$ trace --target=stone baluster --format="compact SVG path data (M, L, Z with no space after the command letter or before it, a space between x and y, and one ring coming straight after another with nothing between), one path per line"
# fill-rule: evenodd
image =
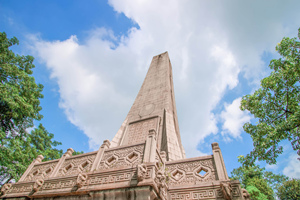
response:
M155 162L156 148L156 131L153 129L151 129L151 131L150 129L146 140L144 156L143 162Z
M221 150L218 144L219 143L213 143L211 144L212 146L213 156L216 167L217 173L219 180L223 181L228 180L229 180L227 173L227 172L222 155Z
M91 171L97 170L99 166L101 160L104 154L104 151L110 147L111 143L110 144L109 140L104 140L102 145L100 147L98 151L95 159L91 168Z
M52 173L49 177L55 177L58 173L59 170L63 164L66 158L70 157L70 155L71 157L74 151L72 148L69 148L59 160Z
M24 181L27 176L30 172L34 166L34 165L39 163L42 162L43 158L44 160L44 156L42 155L38 155L36 159L31 163L25 172L19 180L18 182Z

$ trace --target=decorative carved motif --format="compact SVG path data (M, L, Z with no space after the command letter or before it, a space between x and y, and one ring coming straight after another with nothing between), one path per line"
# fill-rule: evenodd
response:
M239 187L237 186L232 186L231 184L230 188L231 186L230 192L231 190L231 198L234 197L240 197L241 195L239 191ZM217 193L217 197L220 198L224 198L226 199L224 195L224 193L221 185L220 184L221 188L216 191Z
M1 189L1 195L6 195L4 194L8 193L12 186L12 184L11 183L7 183L3 185Z
M118 174L114 173L114 175L102 174L98 174L90 177L88 183L89 181L89 185L95 185L108 184L122 182L126 182L131 181L131 180L135 173L133 172L119 172Z
M146 178L147 170L147 166L144 164L140 164L139 166L138 164L137 171L137 179L139 182L144 180Z
M185 172L182 170L178 169L174 169L171 173L170 177L171 175L171 179L172 177L175 181L179 181L185 176Z
M33 168L27 176L24 181L28 181L40 179L44 179L48 177L52 174L53 170L57 164L59 162L57 161L58 162L54 162L48 163L35 165Z
M200 178L203 179L211 173L211 169L204 166L200 166L194 170L194 174ZM203 171L203 175L202 173Z
M55 190L67 188L72 188L75 184L76 186L76 178L71 178L73 179L69 179L58 181L54 181L48 182L48 181L44 184L40 190Z
M142 160L144 148L144 144L140 144L142 145L138 145L125 148L121 148L113 150L109 150L105 151L100 164L98 170L112 169L128 167L137 167L137 165L142 163Z
M156 182L158 186L158 187L162 187L166 180L166 178L165 171L161 170L158 170L156 176L155 180L156 178Z
M203 182L213 181L216 180L215 168L214 167L212 159L207 159L205 160L200 160L185 162L169 164L166 165L167 173L168 176L170 176L168 183L169 186L188 185L192 185L197 184ZM200 174L198 174L202 171L206 172L203 176Z
M33 191L37 192L43 185L44 184L44 180L42 179L37 179L34 184L33 187Z
M126 156L125 162L126 161L130 163L132 163L139 157L139 153L134 151L132 152Z
M189 192L176 192L170 193L171 199L172 200L192 200L190 199L197 200L208 199L212 199L216 198L216 196L214 190L210 189L211 190L200 190L200 192L198 188L198 190Z
M166 172L164 166L165 165L161 165L159 166L161 167L157 168L155 178L154 180L159 190L159 193L162 199L167 199L168 193L167 194L168 188L166 182L167 178L166 180Z
M250 195L246 189L242 188L241 191L242 191L242 195L245 200L250 200Z
M79 173L77 178L76 183L77 187L80 188L84 185L88 177L88 175L84 173Z
M92 166L92 164L96 156L96 153L91 155L78 157L66 159L64 163L60 169L58 174L57 176L76 175L77 175L82 172L87 173L85 172L89 172Z
M107 159L105 160L105 164L107 167L111 167L112 166L118 161L118 157L114 155L111 156Z
M10 190L10 191L7 192L9 193L20 193L27 192L31 192L33 188L33 184L31 183L28 183L24 184L13 184Z
M229 183L225 182L223 182L220 184L223 195L223 197L227 200L232 200L232 188L230 183L228 182Z

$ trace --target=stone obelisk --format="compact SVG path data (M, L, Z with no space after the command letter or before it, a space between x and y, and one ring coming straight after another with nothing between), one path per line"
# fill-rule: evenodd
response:
M153 129L157 132L157 148L161 151L165 151L167 156L167 160L176 160L185 158L185 153L181 141L178 123L173 84L172 68L168 53L169 52L164 53L153 57L153 58L147 74L139 92L124 122L112 141L112 146L119 146L139 143L146 140L148 134L148 130Z

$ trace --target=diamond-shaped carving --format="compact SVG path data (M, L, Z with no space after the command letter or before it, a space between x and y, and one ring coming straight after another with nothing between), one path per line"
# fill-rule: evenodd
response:
M85 162L81 164L82 169L85 169L89 164L88 160L87 162L86 160Z
M112 155L112 156L108 158L105 162L106 165L111 166L117 162L118 159L119 158L114 155Z
M42 177L44 178L49 176L51 173L53 169L54 168L49 167L51 168L49 168L42 173Z
M209 168L202 166L197 167L194 171L194 174L202 179L206 177L210 174L211 170Z
M202 169L197 173L201 176L204 177L207 172L208 171L206 171Z
M137 158L138 160L139 154L137 152L132 152L126 156L126 160L131 163L133 163Z
M49 174L52 170L52 168L48 168L45 172L47 174Z
M67 171L71 169L72 167L71 163L70 165L66 166L65 170Z
M32 176L36 176L39 172L39 170L37 170L33 172L32 175Z
M174 180L178 181L182 179L185 175L185 172L179 169L176 169L171 172L171 176Z
M87 172L89 164L90 164L90 162L86 160L87 161L85 161L79 165L78 169L80 173L81 172L83 171Z
M74 166L71 164L68 165L62 169L63 174L65 174L70 170L72 170L70 169Z
M73 166L71 165L73 164L70 164L65 167L65 172L69 171Z

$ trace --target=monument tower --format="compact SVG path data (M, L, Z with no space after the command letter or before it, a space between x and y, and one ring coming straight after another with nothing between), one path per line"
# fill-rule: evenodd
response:
M98 151L72 156L73 149L69 149L60 159L42 162L43 156L38 156L27 169L18 182L13 184L5 184L1 190L1 199L8 199L21 200L26 199L87 200L97 199L104 200L171 200L229 199L248 199L247 192L241 189L238 181L232 181L228 178L220 148L216 142L212 144L213 155L191 158L186 159L179 130L173 85L172 66L167 52L154 56L143 84L127 116L112 141L105 140Z
M149 130L153 129L157 135L157 148L161 151L166 151L167 160L176 160L185 158L185 153L181 141L178 124L174 93L172 69L168 54L166 51L165 53L155 56L154 56L145 79L133 105L132 106L124 122L114 138L113 138L111 146L119 146L133 144L142 142L146 140Z

